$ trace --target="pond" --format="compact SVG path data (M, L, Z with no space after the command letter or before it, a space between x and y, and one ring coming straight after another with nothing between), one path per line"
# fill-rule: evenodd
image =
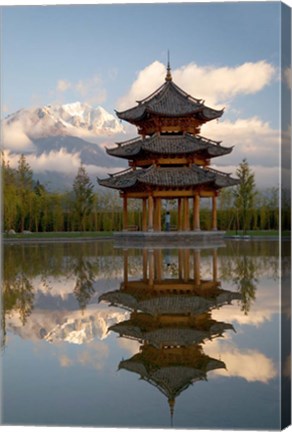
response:
M119 247L112 241L97 241L82 243L4 245L2 337L2 422L6 425L23 425L168 428L275 429L280 427L280 327L281 319L279 281L279 247L276 241L226 241L212 245L180 247L169 245L165 248L153 247ZM289 268L289 242L283 248L283 266Z

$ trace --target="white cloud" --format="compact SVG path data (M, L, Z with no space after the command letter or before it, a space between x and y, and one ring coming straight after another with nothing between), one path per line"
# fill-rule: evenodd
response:
M276 317L278 317L280 312L279 305L279 298L278 294L279 284L270 273L266 269L265 273L260 273L260 281L258 285L256 285L256 301L252 303L249 313L247 314L240 310L240 304L236 302L233 303L227 307L214 310L212 315L215 320L226 322L232 322L236 330L238 330L238 323L240 326L247 325L257 327L261 326L267 322L271 321ZM260 265L260 260L255 260L255 265ZM230 287L226 285L226 289L232 289L232 284ZM273 273L272 269L271 273Z
M151 64L138 73L137 79L135 80L127 94L117 101L117 109L121 110L129 108L134 105L135 105L136 101L142 99L150 94L163 84L166 72L165 67L162 63L156 61Z
M217 169L230 172L234 174L240 162L245 158L248 162L255 175L256 184L258 188L277 186L279 182L279 171L280 161L279 157L280 151L280 132L271 127L268 122L264 122L256 116L251 118L239 119L234 122L228 120L217 122L211 122L202 127L201 135L216 140L222 140L222 145L228 147L234 146L232 152L222 158L214 158L211 162Z
M255 177L256 188L260 190L279 186L279 179L280 171L277 166L273 167L268 167L261 165L254 165L249 163L249 166L252 172L254 173ZM219 161L211 165L211 167L220 171L227 173L231 173L232 177L236 178L236 171L240 162L243 160L239 158L236 165L222 165Z
M253 118L239 119L234 122L228 120L217 122L211 122L203 126L201 131L201 135L206 136L211 139L218 140L223 140L222 145L227 147L234 146L234 150L228 157L231 162L231 155L235 161L241 161L244 157L252 163L261 165L263 163L268 166L274 166L277 162L277 158L279 154L280 139L280 135L279 131L272 129L268 122L263 121L257 117L251 117ZM227 155L223 158L227 161Z
M208 355L217 358L219 355L221 360L226 364L226 370L222 369L219 369L213 372L214 375L240 377L250 382L259 381L267 384L269 381L277 376L277 370L272 360L267 357L263 354L256 350L246 349L248 350L241 350L228 344L227 346L220 345L217 341L213 341L207 344L206 343L205 351Z
M60 92L64 92L68 90L71 86L71 83L69 81L65 80L62 80L62 79L57 82L57 90Z
M240 94L251 94L259 91L268 84L269 84L274 76L276 71L274 67L265 61L260 61L255 63L245 63L239 66L233 67L226 67L216 68L211 66L205 67L201 67L195 64L191 64L184 66L173 72L173 80L186 91L196 97L206 99L206 104L216 104L225 102Z
M23 122L15 121L10 124L6 124L5 127L2 127L2 131L3 145L4 149L8 150L21 152L26 151L33 151L35 148L33 144L26 134L23 129Z
M254 63L245 63L241 65L233 67L229 67L199 66L193 63L181 67L172 71L173 79L176 84L194 97L205 99L207 105L214 107L225 105L232 99L238 95L243 94L252 94L261 90L270 83L276 74L276 69L270 64L265 61L261 61ZM144 98L157 89L164 81L166 71L164 65L157 60L138 73L137 78L132 85L127 94L120 99L117 104L118 109L121 110L132 107L137 100Z
M141 345L140 344L138 341L130 339L124 338L118 338L116 342L121 349L123 349L132 355L134 355L138 353Z
M85 102L89 104L102 104L106 100L107 96L106 90L103 85L103 81L99 75L95 75L86 79L82 79L77 82L71 82L65 79L58 80L56 88L56 94L67 92L65 91L71 90L74 95L74 97L80 99Z
M44 153L39 156L32 154L26 154L26 161L31 167L34 172L42 172L48 170L50 170L68 174L77 171L78 167L79 167L81 162L79 153L72 154L67 152L65 149L62 148L58 151L52 151L48 153ZM19 158L18 154L11 153L6 151L4 154L6 160L9 160L11 167L16 168Z
M9 113L10 110L8 105L7 104L3 104L2 107L2 113L4 114Z
M67 353L62 353L63 349L62 345L58 347L57 356L59 350L59 360L60 366L66 368L74 366L80 364L80 365L90 367L98 370L102 370L106 365L106 361L109 355L109 349L108 345L103 342L97 341L93 341L85 347L82 351L72 352L68 355Z
M216 310L213 314L213 318L220 321L230 321L230 316L232 316L232 322L235 326L236 329L238 325L249 325L253 326L258 327L271 320L273 315L275 311L265 306L259 309L253 305L251 313L245 315L239 308L239 306L234 304L225 309Z
M68 153L66 149L61 148L60 150L42 154L38 156L34 154L25 154L26 160L32 169L34 173L43 173L46 171L50 171L57 172L62 174L71 175L76 173L81 163L80 153ZM82 164L90 176L96 176L102 178L108 177L108 174L121 171L125 169L125 167L102 166ZM19 158L19 154L11 153L5 149L4 154L4 159L9 162L10 166L13 168L17 168Z

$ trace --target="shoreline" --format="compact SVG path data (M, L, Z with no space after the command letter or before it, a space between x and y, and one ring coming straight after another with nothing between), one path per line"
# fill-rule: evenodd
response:
M2 238L2 244L21 244L46 243L74 243L93 242L107 240L105 241L112 240L114 236L103 236L97 237L99 236L95 237L78 237L74 238L74 237L70 238L62 237L38 238Z
M8 238L2 238L2 245L15 244L35 244L48 243L52 244L59 243L81 243L86 242L107 241L115 239L114 235L110 235L100 236L97 235L96 237L90 236L92 237L52 237L28 238L30 237L20 238L21 237L13 238L12 236ZM245 241L279 241L279 236L271 235L256 235L254 236L250 235L246 236L234 235L226 235L222 237L222 240ZM284 236L280 239L283 241L290 241L292 237L288 236Z

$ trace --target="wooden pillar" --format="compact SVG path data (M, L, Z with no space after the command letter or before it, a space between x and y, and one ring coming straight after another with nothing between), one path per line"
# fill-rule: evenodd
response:
M162 249L159 249L158 261L159 269L159 273L161 281L162 281L164 277L163 262L163 256Z
M153 230L156 231L158 230L157 225L157 198L153 198Z
M127 201L127 197L125 194L123 197L123 230L127 230L128 224L128 218Z
M126 286L128 281L128 250L126 249L124 249L124 254L123 252L124 258L124 286Z
M178 231L181 231L182 229L182 199L180 198L178 198Z
M157 230L160 231L161 231L161 198L157 198L157 205L156 203L157 207Z
M195 194L193 200L193 230L198 231L200 230L200 198L199 194Z
M142 211L142 231L147 231L147 199L145 198L143 198Z
M148 254L149 270L149 285L152 286L153 286L154 280L154 254L152 249L150 250L148 250Z
M178 273L179 279L182 279L183 272L182 270L183 262L182 249L179 249L178 252Z
M194 253L194 279L195 285L200 285L200 250L195 250Z
M162 253L161 249L155 249L154 252L154 258L155 274L155 278L159 281L163 280L162 279Z
M188 231L190 227L189 226L189 202L187 197L184 197L183 200L183 230Z
M217 274L218 262L217 249L213 249L213 257L212 261L213 273L213 281L216 282L217 280Z
M157 231L161 231L161 198L155 198L154 201L154 230Z
M189 249L185 249L183 250L184 256L184 271L183 278L185 282L189 281L190 277L190 268L189 264L190 256L190 251Z
M148 200L148 231L153 231L153 199L152 195L149 195Z
M212 197L212 230L217 230L217 196L215 195L213 196Z
M147 279L147 265L148 261L147 250L145 247L143 250L143 280L146 281Z

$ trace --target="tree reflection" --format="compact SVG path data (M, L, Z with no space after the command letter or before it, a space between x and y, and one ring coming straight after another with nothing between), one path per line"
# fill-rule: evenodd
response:
M230 246L233 256L222 257L221 262L221 278L224 280L229 280L237 289L241 296L241 310L247 315L256 299L256 294L258 282L258 277L266 271L272 271L274 278L276 264L275 264L273 259L265 258L260 257L261 261L263 267L259 266L257 256L252 253L252 247L246 247L242 247L237 244L231 244Z
M246 315L249 312L252 304L256 298L256 293L258 281L256 277L256 268L254 260L251 257L243 256L241 257L237 257L236 261L234 274L233 281L241 295L241 309Z
M95 289L93 285L95 279L95 275L94 266L90 261L91 260L82 257L78 257L75 261L73 271L76 277L76 283L74 289L74 294L79 304L80 309L84 310L90 301L92 297L95 292Z
M1 346L5 348L6 340L6 315L8 315L13 311L17 311L22 324L24 326L27 320L33 309L34 299L35 295L33 289L33 287L27 276L23 273L19 274L21 275L16 275L15 278L11 278L4 279L2 286L3 291L2 296L2 337Z

